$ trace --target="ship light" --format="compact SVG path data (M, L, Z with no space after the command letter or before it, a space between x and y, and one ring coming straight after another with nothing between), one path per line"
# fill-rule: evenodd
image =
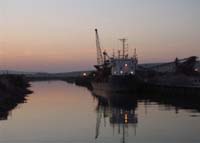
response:
M120 71L120 74L123 74L123 71Z
M115 76L117 73L115 70L114 72Z
M87 73L83 73L83 76L87 76Z
M134 72L133 71L130 72L133 76Z
M198 72L199 71L198 68L195 68L195 71Z
M125 123L128 123L128 115L126 113L124 119L125 119Z
M123 65L126 67L128 67L128 64Z

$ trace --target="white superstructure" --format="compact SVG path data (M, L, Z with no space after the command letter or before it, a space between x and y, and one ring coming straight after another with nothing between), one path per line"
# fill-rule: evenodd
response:
M131 59L113 59L111 62L112 67L111 71L112 75L135 75L135 72L137 64L137 60L133 58L129 58Z

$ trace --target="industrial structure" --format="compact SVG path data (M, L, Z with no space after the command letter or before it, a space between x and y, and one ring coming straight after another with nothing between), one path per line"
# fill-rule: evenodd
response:
M123 91L134 90L133 86L137 81L136 73L137 63L138 62L136 54L130 57L129 57L126 45L126 40L125 38L119 39L122 43L122 50L118 50L118 55L116 58L115 56L111 57L104 51L103 53L100 46L99 35L97 29L95 29L96 40L97 56L97 63L94 67L96 68L94 80L92 82L92 86L94 90L98 90L117 91Z
M198 58L194 56L191 57L182 59L180 59L176 58L174 61L163 63L158 63L144 64L140 64L139 67L141 68L145 68L149 70L155 70L153 71L164 73L169 72L173 73L171 72L176 72L176 71L178 64L180 68L180 65L184 66L185 68L189 68L195 70L196 72L200 72L200 62L197 60ZM188 70L186 69L185 69L186 71Z

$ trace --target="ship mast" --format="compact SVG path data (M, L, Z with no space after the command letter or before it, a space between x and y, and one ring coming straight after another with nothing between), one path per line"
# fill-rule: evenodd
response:
M123 38L122 39L118 39L122 42L122 58L125 59L126 55L125 56L126 52L126 44L125 46L127 39Z

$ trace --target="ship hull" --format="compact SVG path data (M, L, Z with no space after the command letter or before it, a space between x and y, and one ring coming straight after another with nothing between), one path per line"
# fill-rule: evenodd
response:
M156 77L148 80L150 81L147 81L147 84L157 86L165 87L180 88L190 89L194 88L196 89L200 89L200 77L198 76L189 76L182 74L177 74L175 75L158 76Z
M126 76L113 76L109 77L107 81L93 81L92 84L93 91L97 92L95 93L108 92L128 92L126 93L136 91L137 88L140 82L139 81L137 77L135 76L130 75L130 76L128 75Z

